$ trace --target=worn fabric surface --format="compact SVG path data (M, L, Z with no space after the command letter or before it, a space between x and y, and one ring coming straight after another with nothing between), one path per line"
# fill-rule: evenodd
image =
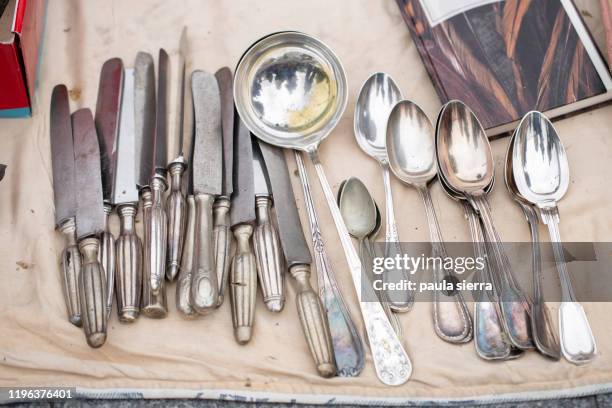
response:
M353 109L360 85L373 71L386 71L396 80L405 96L420 104L432 120L441 107L394 1L263 0L255 2L179 1L81 1L53 0L49 6L37 102L38 110L32 119L0 121L0 162L9 165L0 186L0 372L0 386L33 385L74 385L88 389L154 389L158 398L178 390L231 390L235 393L254 392L308 395L367 396L377 398L467 398L513 392L549 391L549 398L558 390L612 383L612 304L584 304L600 349L596 360L583 368L564 362L553 363L533 352L516 361L491 363L477 357L472 343L460 346L445 343L434 334L429 304L419 304L409 313L401 316L414 369L411 380L402 387L388 388L377 381L369 354L361 377L324 379L317 376L297 318L294 291L289 278L287 306L279 316L268 313L258 298L254 338L246 347L234 343L228 301L215 313L190 322L181 318L174 307L174 284L168 285L169 317L163 320L139 319L134 325L120 325L114 313L110 321L108 341L100 350L88 348L81 330L67 323L60 283L58 261L64 242L54 228L48 106L53 85L64 82L71 91L71 108L95 107L100 67L107 58L120 57L128 67L140 49L157 55L158 47L164 47L175 57L182 25L187 25L191 48L189 69L198 68L213 71L224 65L233 67L246 47L259 37L274 31L292 29L314 34L334 49L345 67L349 83L349 105L341 121L321 147L321 159L334 189L343 179L356 175L364 181L383 210L384 196L379 165L360 150L353 137ZM572 177L569 192L560 204L562 236L568 241L612 241L612 219L610 212L609 166L612 158L612 105L555 123L568 152ZM524 241L530 238L522 213L509 197L503 185L503 160L508 139L492 142L498 182L490 198L493 214L502 237L508 241ZM361 327L355 295L338 238L312 166L308 169L329 255L343 293ZM424 212L417 191L392 180L400 238L407 241L426 241L429 237ZM469 235L461 207L446 197L435 182L432 194L443 232L448 240L469 241ZM596 1L577 2L600 44L603 38ZM292 178L303 225L308 232L298 175ZM292 155L288 155L291 170L296 169ZM113 218L113 231L118 233L118 221Z

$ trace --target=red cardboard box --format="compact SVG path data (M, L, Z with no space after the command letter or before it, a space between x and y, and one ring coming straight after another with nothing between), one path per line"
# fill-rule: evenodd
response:
M9 0L4 2L5 7L0 18L0 117L23 117L31 115L32 109L32 103L36 82L38 64L46 11L47 0ZM4 1L0 0L0 8Z

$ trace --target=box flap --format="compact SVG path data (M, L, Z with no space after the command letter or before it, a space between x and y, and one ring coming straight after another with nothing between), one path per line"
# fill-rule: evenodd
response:
M4 10L0 16L0 44L8 44L13 43L14 39L13 25L14 21L16 7L18 0L9 0L5 5Z

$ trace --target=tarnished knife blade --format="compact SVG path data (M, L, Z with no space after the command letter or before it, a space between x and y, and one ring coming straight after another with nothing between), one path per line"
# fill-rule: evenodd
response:
M222 195L228 197L232 194L233 188L233 149L234 127L234 111L233 88L233 76L231 70L227 67L223 67L216 72L215 75L219 86L221 98L222 129L223 133L223 174Z
M135 157L138 187L142 188L148 186L152 172L154 147L156 106L155 83L154 62L152 57L149 53L139 52L136 58L134 71L135 101L135 144L136 148Z
M222 134L219 89L215 78L212 74L202 71L194 71L192 75L192 85L194 105L199 110L195 115L195 130L196 137L194 142L193 163L193 188L195 194L201 193L215 195L221 194L222 176Z
M100 163L100 154L98 141L93 118L91 111L87 108L76 111L72 116L72 122L74 142L75 168L75 185L77 193L77 212L76 219L78 239L96 235L104 230L104 219Z
M68 219L76 216L75 173L75 167L73 143L73 136L69 105L67 88L63 85L57 85L54 89L52 95L50 111L50 128L52 163L55 210L55 221L57 226L59 226Z
M170 72L169 58L167 53L164 49L160 49L158 61L158 85L156 123L156 132L154 152L154 167L152 177L156 174L165 175L167 164L167 130L168 132L167 115L169 90L168 88L169 84Z
M270 183L274 196L275 207L281 244L288 266L303 264L310 264L312 260L309 249L304 234L300 220L292 187L283 152L280 148L274 147L260 140L258 141L263 155L270 179Z
M178 109L176 117L177 123L176 129L177 133L178 150L175 153L179 156L190 156L190 152L184 152L185 148L191 149L191 139L193 132L193 110L191 98L190 86L186 82L186 71L188 50L187 31L186 25L182 30L179 44L178 63L179 82L178 101Z
M269 183L266 165L262 156L261 150L259 147L257 139L253 138L252 148L253 152L253 170L254 188L254 192L255 196L271 196L271 189Z
M114 177L114 165L117 133L118 133L121 104L123 81L123 65L121 59L117 58L113 58L105 62L101 70L95 116L95 124L97 133L99 138L103 193L104 202L108 204L111 200L112 190L112 185Z
M115 179L113 185L112 204L138 203L138 195L136 169L134 162L136 156L134 102L134 69L125 69L124 79L123 98L119 131L116 143L116 171L114 174Z
M253 160L253 153L250 132L242 120L239 119L237 135L236 136L234 168L234 184L230 217L232 226L243 223L251 223L255 220L254 189Z

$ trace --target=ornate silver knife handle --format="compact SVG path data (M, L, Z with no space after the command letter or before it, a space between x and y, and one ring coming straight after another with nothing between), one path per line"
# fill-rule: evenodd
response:
M198 314L191 305L190 295L192 271L193 267L193 262L195 234L195 198L191 195L187 197L187 211L186 215L187 221L187 226L185 232L184 244L182 253L180 269L176 287L176 306L179 312L185 316L190 318L194 317Z
M186 201L182 192L183 176L186 166L182 161L174 161L169 165L168 170L170 178L170 193L167 198L166 207L168 222L168 231L166 257L166 277L169 281L173 281L179 273L180 266L184 243L184 234L186 223L186 217L185 213L186 207Z
M100 246L100 242L98 238L94 237L88 237L79 241L79 249L83 257L82 269L80 274L79 283L79 288L84 332L89 346L96 348L100 347L104 344L107 334L106 283L103 270L98 260L98 253Z
M227 197L221 196L215 200L213 207L213 236L215 259L215 265L218 284L219 286L217 308L223 303L229 273L230 265L230 249L232 237L230 229L230 220L229 215L230 205L230 201Z
M250 243L253 227L249 224L238 224L233 230L237 245L235 254L232 265L230 280L230 291L232 306L232 317L235 339L240 344L245 344L250 340L252 333L252 329L254 317L257 283L256 261Z
M64 295L69 321L74 325L78 327L82 327L82 317L80 307L80 296L78 286L78 279L81 268L81 256L76 241L76 227L74 218L70 218L60 225L60 231L66 239L66 246L62 253L61 260Z
M284 303L283 276L282 271L284 262L281 256L280 239L279 241L278 233L272 224L270 214L271 199L266 196L257 196L255 202L257 223L253 237L254 249L257 262L257 268L264 302L269 311L275 312L279 312L283 309Z
M303 330L311 353L315 361L318 373L324 377L333 377L336 373L336 366L334 358L332 342L330 331L323 307L318 296L314 291L310 283L310 265L293 265L289 270L296 283L297 300L296 300L298 313Z
M124 323L130 323L136 320L139 316L141 296L142 278L142 245L140 239L136 234L135 229L135 218L137 210L136 205L123 205L118 207L118 213L121 221L120 234L116 242L117 267L116 284L116 292L118 316L120 321Z
M191 292L191 304L199 314L204 314L212 310L217 306L218 300L218 285L214 262L215 260L213 251L212 232L212 209L214 201L214 195L202 193L195 195L196 215L196 221L195 232L196 236L195 247L194 270L192 271Z
M101 247L99 253L99 261L103 267L107 284L107 319L110 318L114 293L116 265L116 249L115 238L109 230L108 223L108 218L112 209L111 205L104 203L105 223L105 229L101 237Z
M166 261L165 257L166 253L167 237L167 219L162 200L163 193L167 188L165 180L160 176L156 176L152 178L150 185L152 202L150 222L144 226L149 229L150 244L151 280L151 289L154 294L158 294L163 283L165 272Z
M143 253L144 262L142 284L143 282L141 308L144 315L150 318L160 319L166 317L167 313L167 302L165 290L164 279L161 280L161 284L157 293L154 293L151 287L151 268L155 265L152 257L151 248L152 236L151 231L153 202L151 189L147 188L142 190L144 231L144 241L145 243Z

